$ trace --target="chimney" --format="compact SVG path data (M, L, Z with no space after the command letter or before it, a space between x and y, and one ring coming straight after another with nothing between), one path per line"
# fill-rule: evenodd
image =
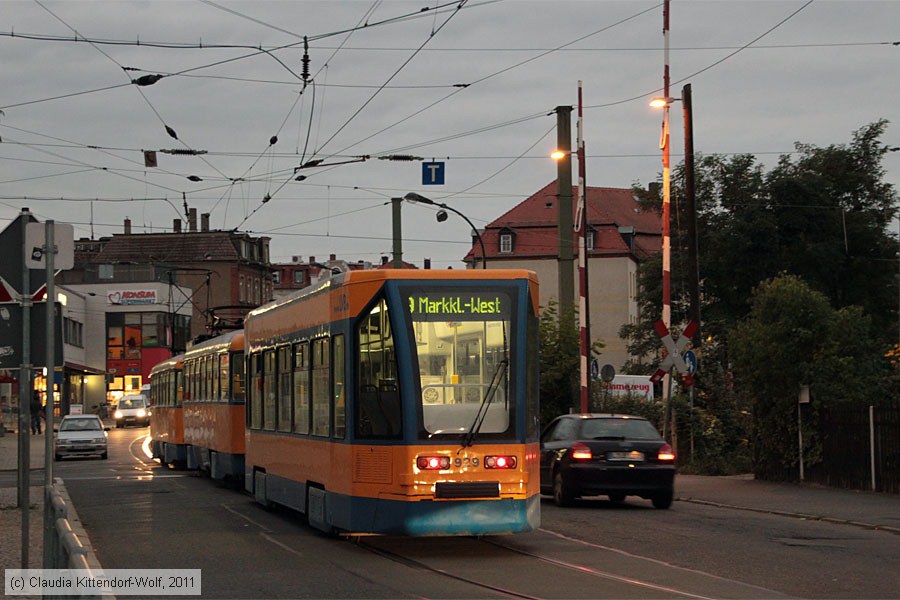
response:
M202 213L201 216L201 232L209 232L210 217L210 213Z
M189 208L189 215L188 219L189 225L189 232L197 232L197 212L196 208Z
M316 256L310 256L309 259L309 264L316 262L315 257Z
M425 258L424 261L424 269L426 270L430 270L431 268L431 259L429 258Z
M382 265L386 265L388 262L388 257L386 256L381 256L381 263Z
M173 219L173 232L176 233L181 233L181 228L182 224L181 219Z
M329 259L331 261L336 261L336 254L330 254Z
M131 235L132 231L131 222L130 218L126 217L124 221L124 234L127 235Z

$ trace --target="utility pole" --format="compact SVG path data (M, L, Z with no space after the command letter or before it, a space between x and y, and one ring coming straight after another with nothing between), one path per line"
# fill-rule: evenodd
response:
M701 344L699 273L699 258L696 202L694 172L694 154L692 112L692 97L691 84L685 84L682 90L683 118L684 118L685 174L684 178L685 206L687 213L688 259L689 283L689 319L698 323L693 340L693 345L696 349Z
M571 150L571 106L557 106L556 110L557 116L557 150L565 154L558 162L557 176L558 192L558 290L560 317L568 319L574 310L574 269L575 265L573 247L573 227L572 169Z
M401 269L403 265L402 254L401 215L401 206L403 198L399 197L391 198L392 208L393 238L393 267L396 269Z

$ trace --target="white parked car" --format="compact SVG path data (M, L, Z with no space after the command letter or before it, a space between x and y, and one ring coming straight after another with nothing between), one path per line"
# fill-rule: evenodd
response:
M55 460L59 461L65 456L98 456L102 459L108 459L108 447L107 430L98 416L94 415L66 415L60 422L55 441Z

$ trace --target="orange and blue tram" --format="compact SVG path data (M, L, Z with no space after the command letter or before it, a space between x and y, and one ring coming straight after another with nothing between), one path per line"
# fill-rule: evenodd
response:
M207 472L213 479L238 481L244 476L245 430L244 333L239 329L195 344L184 354L182 367L184 390L183 402L186 467Z
M252 311L244 322L247 381L245 488L259 503L282 505L305 513L311 525L325 531L347 534L482 535L530 531L539 527L538 284L535 273L523 270L373 270L348 272Z

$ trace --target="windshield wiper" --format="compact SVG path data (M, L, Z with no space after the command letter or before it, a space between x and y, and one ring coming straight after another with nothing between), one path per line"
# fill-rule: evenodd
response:
M625 436L597 436L590 439L597 440L616 440L623 441L626 439Z
M505 372L508 365L508 359L505 358L499 362L474 420L469 430L463 439L462 444L463 448L471 446L483 423L490 405L502 380L502 376Z

